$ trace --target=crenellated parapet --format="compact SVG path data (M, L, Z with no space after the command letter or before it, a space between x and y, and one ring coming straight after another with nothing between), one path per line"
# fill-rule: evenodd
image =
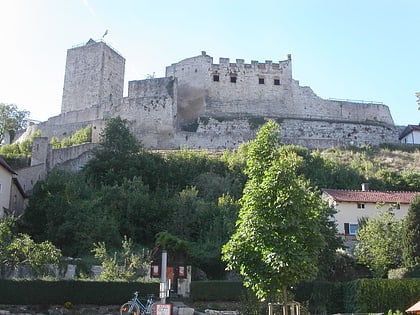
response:
M57 151L52 155L47 155L48 139L55 137L61 139L87 126L92 124L92 142L100 142L100 133L109 118L120 117L127 120L132 133L138 137L147 149L176 149L183 147L209 149L231 149L254 138L257 130L263 123L271 119L280 123L282 141L286 143L299 144L312 148L325 148L331 146L364 145L376 145L382 143L398 143L398 130L395 126L388 106L378 103L323 99L315 94L310 87L300 86L298 81L293 79L291 54L283 60L275 62L268 60L261 62L253 60L247 63L244 59L237 59L233 62L228 58L219 58L217 63L204 50L200 55L185 59L166 67L165 77L130 81L128 85L128 95L123 97L125 59L111 47L102 41L89 40L86 44L68 49L64 82L61 114L35 126L30 126L21 136L19 141L39 130L45 139L37 141L33 158L38 176L43 164L46 173L51 165L64 165L75 168L80 160L87 160L90 156L81 152L89 146L82 146L72 151Z

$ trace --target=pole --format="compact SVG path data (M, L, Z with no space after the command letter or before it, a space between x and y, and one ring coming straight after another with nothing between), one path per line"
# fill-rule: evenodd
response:
M166 250L162 250L162 257L161 272L160 291L160 296L161 302L162 304L166 304L167 288L167 273L166 275L167 267L167 252Z

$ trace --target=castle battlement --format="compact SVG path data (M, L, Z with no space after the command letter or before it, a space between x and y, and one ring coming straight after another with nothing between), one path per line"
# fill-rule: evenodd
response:
M291 54L285 60L274 63L270 60L260 62L253 60L249 63L239 58L232 64L229 58L219 58L219 64L213 63L213 58L204 51L200 55L182 60L166 67L166 77L129 81L128 96L123 97L125 60L118 52L103 41L90 40L85 44L74 47L67 51L61 114L36 125L32 125L15 141L22 141L39 129L43 137L34 143L31 167L19 172L26 179L22 181L27 190L31 190L35 182L45 176L52 168L79 169L89 160L92 150L100 139L100 134L109 118L120 117L128 121L131 131L143 144L145 148L163 150L184 148L199 149L233 149L254 138L258 129L269 120L276 120L280 125L280 139L282 143L301 145L310 148L324 148L339 146L377 145L383 143L399 143L398 129L394 124L388 105L344 100L329 100L318 97L310 87L302 87L292 76ZM89 125L92 126L92 143L61 150L52 150L49 143L52 136L61 139Z
M234 63L228 58L219 58L219 63L214 63L213 58L204 51L199 55L185 59L166 67L166 77L129 81L128 96L123 97L125 59L114 49L102 41L89 40L86 44L68 49L64 82L62 111L60 115L38 125L44 136L59 136L91 123L99 129L107 118L119 116L129 121L133 132L142 141L146 148L157 149L175 149L181 147L219 149L236 147L242 142L252 139L258 126L269 119L274 119L281 123L283 141L311 147L328 147L332 145L375 145L383 142L398 143L398 131L394 124L389 108L385 104L324 99L317 96L310 87L303 87L292 77L292 58L289 53L286 59L275 62L268 60L261 62L252 59L249 64L243 59L236 59Z
M266 60L263 64L258 61L252 60L251 63L245 63L244 59L236 59L236 63L230 63L230 58L219 58L219 64L212 64L212 69L218 69L229 68L241 70L246 69L252 69L257 71L262 70L273 71L282 69L289 66L291 60L291 56L289 53L287 61L286 59L274 64L272 60Z

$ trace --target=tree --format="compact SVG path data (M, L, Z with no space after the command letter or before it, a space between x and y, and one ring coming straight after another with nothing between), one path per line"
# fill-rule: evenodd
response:
M48 275L48 265L52 264L57 266L59 261L62 256L61 251L57 248L49 241L37 243L28 235L23 233L16 234L15 229L16 219L12 217L8 217L0 219L0 257L1 277L5 272L5 267L12 269L20 265L29 265L36 274L41 276Z
M101 134L100 148L95 150L93 158L85 165L84 170L89 180L96 185L104 184L107 185L113 185L120 182L124 177L131 178L137 175L135 171L136 167L136 159L138 154L142 149L141 144L130 131L127 125L127 120L124 120L119 117L108 120L106 125Z
M19 110L16 105L12 104L8 104L0 103L0 144L2 144L6 138L7 134L9 134L11 140L14 138L15 133L17 130L26 128L28 121L28 117L30 114L30 112L25 110Z
M401 245L402 239L401 235L403 225L402 220L395 219L393 211L387 211L385 212L379 212L377 218L368 218L365 223L359 229L356 237L359 242L356 244L355 253L358 262L367 266L373 273L375 277L380 278L386 275L387 270L400 267L402 260L402 250Z
M416 266L414 265L420 264L420 196L416 196L414 200L410 205L405 221L403 232L403 254L404 266L407 267Z
M245 286L250 287L259 298L278 297L279 293L283 293L283 301L287 303L286 288L303 280L310 280L315 278L317 274L317 258L320 251L325 245L325 240L321 232L322 226L326 225L324 213L325 207L318 194L309 186L309 182L296 173L303 161L288 147L280 147L279 138L279 125L274 122L269 122L259 130L256 140L251 141L248 150L247 165L245 171L249 178L245 186L235 232L222 249L223 260L227 263L227 267L232 270L238 270L243 277Z
M103 199L103 194L99 193L87 184L81 174L57 170L53 170L46 179L37 183L34 188L34 192L25 211L21 221L23 231L27 232L37 241L49 240L62 249L63 253L68 256L83 255L90 252L93 242L103 241L110 245L118 245L121 239L118 229L118 219L107 206L110 203ZM114 200L119 198L114 195Z
M144 250L138 251L134 250L134 245L130 238L124 237L124 238L121 244L121 250L111 255L107 252L106 246L104 242L95 243L92 252L96 258L100 260L103 269L100 275L100 280L136 280L146 275L151 262L151 256L148 251Z
M108 120L104 129L101 133L101 140L100 144L103 150L112 153L119 155L130 155L138 153L142 146L135 136L131 133L128 127L128 121L118 116L109 120Z

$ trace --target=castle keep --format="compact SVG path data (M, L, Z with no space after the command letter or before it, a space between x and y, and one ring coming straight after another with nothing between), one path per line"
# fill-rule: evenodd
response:
M285 60L246 63L242 58L232 62L226 58L220 58L218 64L204 51L198 56L186 59L166 67L166 77L132 81L128 82L128 96L123 96L125 60L117 51L104 42L90 39L87 43L68 50L62 100L61 114L39 124L30 126L20 138L24 138L39 129L45 140L39 140L33 159L33 166L45 163L44 170L32 175L40 178L42 173L57 165L67 164L74 168L89 159L89 152L94 144L87 146L60 152L49 148L48 141L52 136L62 139L87 126L92 125L94 143L99 142L99 133L105 125L106 119L119 116L128 120L132 133L136 135L147 149L178 149L182 147L208 149L232 149L244 142L253 139L260 126L270 119L277 121L281 127L281 142L288 144L296 144L311 148L322 148L353 145L376 145L382 143L398 143L398 130L394 123L388 107L382 104L321 99L308 87L303 87L292 77L292 59L289 54Z

